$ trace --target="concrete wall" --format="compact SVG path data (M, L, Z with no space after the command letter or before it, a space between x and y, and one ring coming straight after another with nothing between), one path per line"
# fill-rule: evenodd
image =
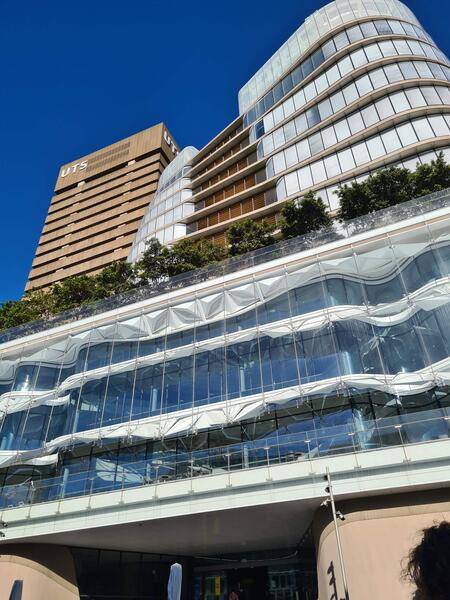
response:
M79 600L79 596L73 559L69 549L59 546L33 544L25 545L6 545L1 547L0 562L0 600L8 600L15 580L23 580L22 600Z
M346 520L339 525L350 600L410 600L414 592L414 587L402 579L402 569L409 551L421 539L421 530L443 520L450 520L450 490L441 489L436 491L368 498L337 502L337 507L345 514ZM320 508L316 515L313 523L316 546L319 593L319 600L338 600L344 597L340 567L338 558L334 526L331 520L330 509Z

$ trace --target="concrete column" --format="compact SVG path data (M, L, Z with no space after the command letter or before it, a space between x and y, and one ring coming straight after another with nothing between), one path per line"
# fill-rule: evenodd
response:
M70 550L64 546L35 544L6 544L0 546L0 598L9 599L15 580L23 582L22 600L47 600L51 598L59 600L79 600L79 596L74 563Z
M409 551L420 541L422 529L444 520L450 521L450 490L441 489L428 492L381 496L344 501L336 501L337 508L345 514L345 521L339 525L350 600L410 600L415 589L401 577ZM333 525L329 509L322 508L317 511L313 523L313 528L316 547L318 580L319 600L338 600L344 597Z

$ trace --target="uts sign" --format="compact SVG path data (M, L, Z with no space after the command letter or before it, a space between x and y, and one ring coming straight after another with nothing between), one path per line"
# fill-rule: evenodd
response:
M79 163L77 163L61 170L60 177L65 177L69 175L85 169L86 169L88 163L86 160Z
M179 151L171 137L168 133L167 130L164 130L164 139L168 145L171 149L174 154L176 155L180 152Z

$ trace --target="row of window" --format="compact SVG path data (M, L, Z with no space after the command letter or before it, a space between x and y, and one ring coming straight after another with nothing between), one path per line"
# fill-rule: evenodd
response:
M319 77L293 95L273 111L267 114L255 127L253 131L253 138L257 139L272 129L279 123L298 111L326 89L344 77L353 70L363 65L380 59L399 55L415 55L435 59L438 52L429 45L403 40L396 40L372 44L358 50L347 56L334 65ZM415 61L414 66L409 63L396 63L384 67L382 81L378 81L375 74L375 84L368 82L368 74L364 75L310 109L306 114L312 125L336 112L352 102L362 95L386 84L385 79L392 83L397 81L419 77L424 78L450 79L450 69L444 66L441 68L438 64ZM408 64L409 68L403 68L402 64Z
M389 166L393 165L406 168L414 172L418 165L425 164L429 164L437 158L438 154L442 151L445 161L450 164L450 147L444 147L439 149L411 155L400 161L396 161ZM331 212L339 208L339 202L337 194L340 185L335 184L318 190L317 194L325 203ZM357 177L342 181L341 184L350 184L354 181L361 181L365 179L377 169L372 169ZM282 182L280 182L278 193L285 193Z
M287 75L250 109L244 117L244 127L247 127L266 112L316 69L325 61L344 48L360 40L383 35L405 35L417 38L434 44L432 40L422 28L408 23L390 20L380 20L371 22L361 23L339 33L322 45L314 53L299 64L292 72Z
M419 142L437 137L450 135L450 115L435 115L411 120L349 147L286 175L277 184L277 195L278 199L300 192L325 181L383 157L390 153ZM290 150L283 151L285 165L291 159L286 155ZM283 161L278 161L277 165L281 165Z
M431 282L447 277L450 270L450 244L436 244L409 258L406 264L402 264L405 257L404 244L400 243L398 238L390 239L385 245L391 245L390 255L392 272L375 282L362 281L361 265L387 259L383 244L377 253L364 254L349 260L350 264L342 267L347 276L335 274L320 277L320 273L327 269L323 263L318 264L315 272L311 273L312 281L294 288L254 308L250 308L238 314L203 325L148 339L122 341L119 335L121 324L116 329L117 340L100 342L93 336L96 341L86 342L74 352L70 352L71 361L65 360L61 365L56 361L52 366L46 355L43 362L26 360L18 364L16 370L0 379L0 394L11 391L35 391L52 390L77 373L83 373L87 381L89 372L128 361L134 361L139 357L161 354L159 365L164 361L164 353L182 347L192 346L187 352L195 352L194 344L231 335L246 330L249 336L255 328L286 319L295 319L300 315L340 306L372 307L397 302L423 288ZM288 286L287 278L280 286ZM229 336L228 343L233 343Z
M267 177L271 177L319 153L392 116L414 108L428 106L448 105L450 110L450 89L446 87L422 86L392 93L359 110L276 154L269 159L266 166ZM274 133L273 145L281 146L304 131L307 127L300 115L288 125Z
M385 375L416 372L450 357L450 309L448 304L431 311L421 311L406 321L390 326L376 326L360 321L342 321L310 331L297 332L275 338L261 334L249 341L231 344L212 351L199 352L190 356L107 376L103 378L84 381L82 387L71 390L68 404L56 407L42 406L6 415L1 424L0 447L4 450L32 449L40 447L45 440L49 441L67 434L109 426L155 415L286 388L350 375L369 374L384 381Z
M450 69L431 62L423 61L404 61L397 64L389 65L375 69L361 76L343 88L309 109L264 138L258 145L258 157L266 155L278 147L278 137L283 135L281 131L288 135L293 123L298 135L340 111L357 100L376 90L403 80L408 80L425 78L429 79L450 80ZM300 96L294 104L294 99L289 99L293 102L286 103L286 112L279 113L279 121L297 111L297 107L306 101ZM283 104L278 108L283 109ZM264 132L269 131L264 127Z

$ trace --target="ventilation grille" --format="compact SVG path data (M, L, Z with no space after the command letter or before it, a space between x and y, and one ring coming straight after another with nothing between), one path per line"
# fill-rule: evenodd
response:
M88 166L86 170L88 172L98 169L109 164L110 163L119 159L127 157L129 153L130 142L126 142L110 150L97 155L93 158L88 160Z

